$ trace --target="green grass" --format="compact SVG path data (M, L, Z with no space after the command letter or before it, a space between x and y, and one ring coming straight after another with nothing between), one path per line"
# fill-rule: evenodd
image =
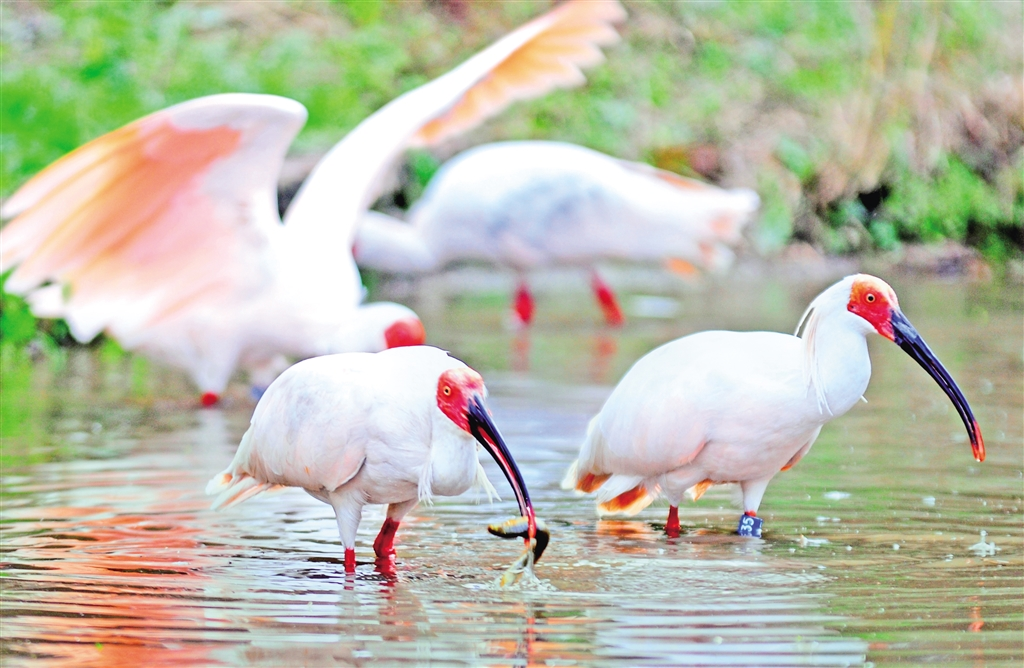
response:
M766 208L752 233L755 249L771 253L796 235L834 253L896 248L903 241L961 240L979 248L995 261L1020 254L1024 236L1020 112L1010 100L1000 107L999 80L1020 81L1021 8L1013 3L889 3L732 2L717 3L625 2L630 14L622 43L607 50L608 63L589 71L585 89L559 92L516 106L468 137L412 159L413 197L440 161L465 145L498 139L537 138L573 141L626 158L655 160L666 148L711 145L722 155L722 170L710 177L761 189ZM76 146L148 113L197 96L229 91L273 93L299 99L310 111L309 121L293 148L297 152L321 152L389 99L440 74L501 35L551 6L549 2L471 3L462 24L437 4L355 0L348 2L209 3L167 2L98 2L2 3L0 54L3 82L0 100L0 197L9 195L30 176ZM860 193L884 185L891 194L879 210L851 215L849 205ZM995 133L970 137L959 114L966 99ZM868 100L876 114L845 127L837 112ZM884 138L867 157L856 155L856 138L874 133ZM693 174L686 160L666 166ZM938 123L939 136L926 135L928 123ZM846 180L830 188L829 173ZM883 169L867 165L878 156Z

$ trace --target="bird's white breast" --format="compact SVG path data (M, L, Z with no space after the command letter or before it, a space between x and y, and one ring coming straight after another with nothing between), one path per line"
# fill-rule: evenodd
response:
M833 415L820 411L806 371L804 341L791 335L766 332L710 332L699 333L671 342L642 358L620 382L597 417L588 445L597 469L639 475L657 475L694 463L722 476L764 475L765 470L784 465ZM869 366L852 381L830 388L835 415L848 409L865 390ZM862 356L856 346L849 356L826 361L825 380L833 380L851 367L863 370L866 364L866 346ZM830 370L836 364L844 369Z

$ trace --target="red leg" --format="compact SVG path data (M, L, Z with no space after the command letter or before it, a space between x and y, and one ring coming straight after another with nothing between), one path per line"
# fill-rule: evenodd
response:
M344 555L345 569L346 573L355 573L356 563L355 550L353 549L346 548Z
M670 506L669 513L665 528L666 534L670 537L675 538L680 535L680 526L678 516L678 506Z
M394 540L400 522L389 517L385 520L377 537L374 542L374 550L378 560L389 559L393 559L396 553L394 547Z
M595 270L591 276L591 285L597 300L603 312L607 324L611 326L621 326L624 322L624 317L615 295L611 288L601 278Z
M203 407L211 407L216 404L219 400L219 395L213 392L206 392L201 395L200 402Z
M749 511L745 511L744 515L751 517L757 517L756 512L751 510L747 510Z
M521 280L517 287L514 299L514 312L519 323L524 326L528 326L531 324L535 308L534 300L528 286L524 280Z

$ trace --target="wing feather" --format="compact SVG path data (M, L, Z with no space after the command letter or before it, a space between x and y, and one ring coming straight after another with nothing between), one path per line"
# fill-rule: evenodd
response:
M259 258L280 222L275 213L276 181L287 147L306 119L305 108L293 100L263 95L229 94L196 99L159 111L92 141L52 164L24 185L6 204L2 214L16 216L0 233L0 268L18 267L6 284L7 290L24 295L49 283L68 286L70 295L61 309L77 339L88 340L107 327L124 337L187 304L215 300L229 292L262 280ZM57 310L51 289L39 301L50 316Z
M599 47L615 42L619 36L611 24L625 19L625 12L617 0L576 0L565 3L509 34L444 75L393 100L355 128L321 160L297 194L285 217L286 225L311 230L321 238L350 244L356 223L375 195L375 188L399 153L410 146L430 144L474 127L516 100L539 96L557 87L577 86L585 80L580 69L604 60Z
M494 46L498 47L505 41L517 36L529 36L475 84L474 88L455 101L449 110L425 124L411 141L412 145L430 145L471 129L513 102L540 96L557 87L579 86L585 79L580 69L602 63L604 58L599 46L614 44L620 38L611 24L624 20L625 12L617 1L606 2L569 2L527 24Z

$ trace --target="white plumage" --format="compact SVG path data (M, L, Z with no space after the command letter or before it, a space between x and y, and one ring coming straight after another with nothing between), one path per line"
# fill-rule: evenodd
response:
M305 121L306 111L298 102L269 95L225 94L192 100L149 115L80 147L31 179L4 204L2 216L16 218L1 231L0 270L18 267L5 284L9 292L27 295L37 315L67 318L75 337L86 342L104 329L128 348L141 350L188 371L208 399L216 400L237 365L271 375L280 369L280 355L303 357L340 351L379 350L393 343L422 343L423 328L412 312L398 305L360 305L364 292L350 251L353 226L373 199L380 178L406 146L428 144L478 124L512 102L583 81L579 68L601 61L600 46L618 38L610 24L625 17L615 0L575 1L563 5L525 25L436 80L400 96L359 124L318 163L290 206L282 226L276 207L276 180L288 146Z
M780 471L789 468L807 453L825 423L847 412L862 397L871 375L866 336L874 330L900 345L934 377L953 402L967 427L976 459L985 458L981 432L960 390L901 312L891 287L875 277L859 275L848 277L826 290L813 301L804 320L802 337L770 332L701 332L670 342L641 358L624 377L590 425L578 459L569 470L563 485L584 492L597 491L600 513L636 513L661 494L670 503L669 532L678 532L677 506L688 489L698 498L711 484L740 483L745 513L754 518L768 483Z
M402 517L421 500L461 494L477 483L491 495L495 493L476 456L481 445L490 451L512 485L524 516L534 516L527 491L517 468L483 406L486 389L478 373L439 349L415 345L374 354L356 353L319 357L295 364L272 383L260 401L231 465L208 484L207 493L218 495L213 508L229 507L276 486L298 486L334 508L349 571L355 567L355 537L364 504L388 504L387 519L374 546L379 560L393 557L393 536Z
M560 142L522 141L489 144L465 151L449 161L434 176L420 200L410 210L406 224L374 211L365 215L357 229L354 253L360 266L391 272L416 273L436 270L451 262L467 260L495 263L524 272L535 267L553 265L591 265L604 259L650 262L679 261L717 270L728 266L733 256L729 246L739 241L741 231L759 205L758 195L747 189L725 190L645 165L617 159L583 147Z

